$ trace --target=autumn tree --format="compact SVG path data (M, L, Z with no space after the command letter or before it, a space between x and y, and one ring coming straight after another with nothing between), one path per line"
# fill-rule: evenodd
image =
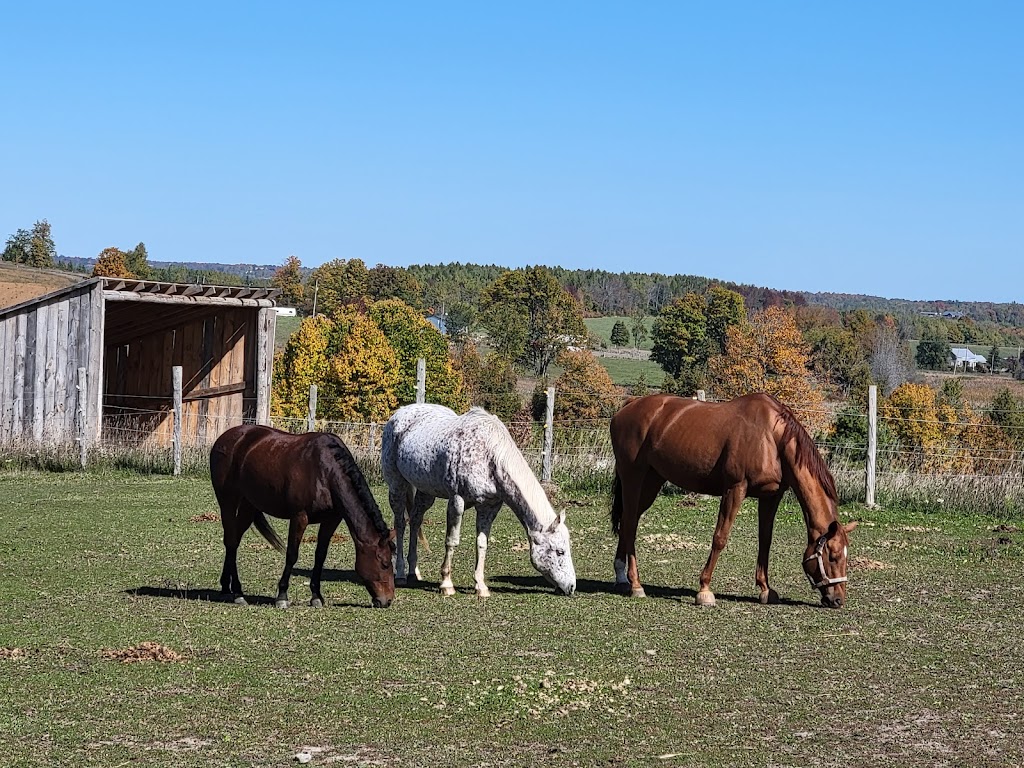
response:
M406 269L378 264L367 272L367 293L375 302L387 299L398 299L418 310L422 307L422 300L423 290L418 280Z
M892 392L910 378L912 371L912 365L908 346L891 318L877 325L872 343L870 360L872 375L884 396Z
M148 253L144 242L139 242L134 248L128 251L124 252L124 257L125 265L128 271L139 279L144 280L150 280L153 276L153 272L148 262Z
M566 291L550 271L543 267L528 267L503 274L482 292L480 303L482 321L488 332L492 346L506 357L526 365L538 375L544 375L550 365L562 351L575 342L587 338L580 304Z
M646 319L643 311L638 309L631 317L630 329L635 348L639 348L642 343L648 338L648 331L646 323Z
M619 347L628 345L630 340L630 335L625 322L619 320L614 323L610 336L610 341L612 345Z
M749 324L728 326L725 352L711 359L709 364L714 396L720 399L730 399L747 393L764 392L772 395L796 410L802 422L812 430L821 427L824 420L816 412L823 401L823 396L809 368L809 352L792 315L781 307L773 306L755 315Z
M385 422L399 405L396 394L401 380L400 367L398 357L384 334L370 318L351 309L339 309L333 317L340 340L337 351L331 358L331 395L330 410L323 416L342 421L369 422Z
M302 278L301 262L295 255L289 255L282 266L275 271L270 281L271 287L279 290L278 303L283 306L296 307L300 306L304 300L305 289Z
M845 398L865 393L871 382L871 372L865 353L849 330L837 325L814 326L803 334L810 348L811 368L817 380L839 397Z
M417 311L401 300L392 299L373 303L369 309L369 316L388 340L396 354L401 373L396 394L401 405L415 402L416 392L416 368L418 358L424 358L426 367L426 397L428 401L445 405L459 412L469 406L463 379L455 368L444 336Z
M588 350L562 352L557 361L563 370L554 383L556 393L555 402L555 415L560 420L589 420L611 418L621 404L621 392L615 385L607 371Z
M324 398L325 402L330 399L329 382L331 370L330 360L332 355L330 345L335 329L334 323L328 317L321 315L303 319L298 328L289 338L284 350L275 357L271 406L273 415L290 418L299 418L307 416L310 385L315 384L320 388L328 387Z
M137 277L127 268L124 252L117 248L113 247L107 247L98 256L92 272L92 276L97 277L108 277L133 278Z
M510 419L522 409L522 401L517 388L518 380L514 365L510 360L492 352L486 358L480 371L478 387L474 395L473 403L482 407L505 421Z
M359 259L344 260L335 259L314 269L310 275L306 285L306 301L311 305L315 302L317 312L331 315L340 307L356 304L369 295L368 271L364 263Z

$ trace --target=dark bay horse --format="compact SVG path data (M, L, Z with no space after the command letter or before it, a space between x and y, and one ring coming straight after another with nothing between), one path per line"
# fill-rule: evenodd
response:
M643 596L636 558L636 535L640 515L649 508L666 481L689 491L722 497L710 555L700 575L697 605L715 605L709 582L744 497L758 498L758 555L755 579L762 604L778 603L778 595L768 584L768 562L775 516L783 494L791 487L803 511L808 537L802 565L813 589L819 589L823 606L839 608L845 603L848 535L857 524L841 525L836 514L838 496L833 478L813 441L788 407L767 394L750 394L724 403L706 403L669 395L652 395L633 400L620 409L611 422L611 436L616 466L611 526L620 535L615 560L616 584L637 596Z
M222 592L235 596L235 603L246 604L237 570L237 551L241 538L252 523L273 547L287 555L276 601L279 608L288 608L288 586L306 525L319 524L314 566L310 580L312 607L324 606L320 588L322 570L332 536L343 518L350 531L356 551L355 571L369 592L374 607L387 607L394 598L393 554L395 550L394 533L388 527L360 469L345 444L335 435L320 433L294 435L265 426L243 425L226 430L215 442L210 453L211 480L220 506L226 556L221 579ZM290 520L287 550L265 516Z

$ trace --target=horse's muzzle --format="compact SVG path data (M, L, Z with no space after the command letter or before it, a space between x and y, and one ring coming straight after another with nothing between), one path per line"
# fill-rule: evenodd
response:
M371 602L374 608L386 608L390 606L393 600L389 598L378 598L374 597Z
M824 607L835 609L842 608L845 602L844 598L840 596L833 596L823 595L821 602Z

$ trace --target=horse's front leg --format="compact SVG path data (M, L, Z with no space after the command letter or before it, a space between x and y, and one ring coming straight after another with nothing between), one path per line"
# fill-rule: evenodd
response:
M759 529L758 548L758 555L755 580L760 592L759 599L762 604L776 604L780 601L777 592L768 585L768 571L769 555L772 542L774 524L777 512L783 494L773 496L759 499L758 510L758 525Z
M322 572L331 540L341 521L340 515L336 518L328 518L323 520L319 526L313 571L311 572L310 585L311 595L310 606L316 608L322 608L325 604L321 591Z
M712 542L712 548L707 561L700 575L699 588L695 601L696 605L703 606L714 606L716 602L714 594L709 587L718 558L727 543L736 515L746 494L746 483L740 483L727 489L723 495L720 504L719 514Z
M439 589L442 595L450 596L455 594L455 589L451 578L452 570L452 563L454 552L460 541L461 524L465 506L463 498L454 494L449 500L447 511L446 551L441 570L441 581Z
M297 560L300 543L309 519L304 511L295 515L292 519L289 526L289 533L284 570L278 585L279 589L275 604L277 608L285 609L289 607L288 594L291 573Z
M494 503L488 503L477 507L477 554L476 567L474 573L476 594L480 597L490 597L490 592L484 581L484 568L490 533L493 522L501 506L501 501Z
M409 541L408 570L413 581L422 581L422 576L418 564L418 549L422 533L422 525L425 513L431 507L435 500L434 496L417 491L413 500L409 523Z

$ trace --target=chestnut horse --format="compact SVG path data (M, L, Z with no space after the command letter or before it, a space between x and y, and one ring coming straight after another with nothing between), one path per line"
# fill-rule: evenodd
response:
M669 395L651 395L630 401L611 420L611 438L616 464L611 527L620 536L615 559L616 584L636 596L643 596L636 558L636 535L640 515L649 508L666 481L688 491L722 497L709 559L701 572L696 604L711 606L716 602L709 583L744 497L758 498L759 544L755 579L762 604L778 603L778 595L768 584L768 562L775 516L784 492L791 487L803 511L808 537L802 566L813 588L820 591L822 605L839 609L846 600L848 534L856 527L856 522L843 526L836 516L838 496L833 479L813 440L788 407L767 394L750 394L724 403L707 403Z
M213 444L210 456L211 478L220 508L224 534L225 558L221 581L222 591L239 604L246 604L237 569L237 551L241 538L251 523L275 549L287 555L276 601L278 608L287 608L289 580L307 524L319 524L314 567L310 578L311 606L320 608L324 604L319 585L330 541L343 518L349 528L356 551L355 571L369 592L374 607L388 607L395 595L393 570L394 534L388 527L360 469L345 444L335 435L320 433L295 435L261 425L240 425L227 430ZM290 520L287 550L265 516Z

